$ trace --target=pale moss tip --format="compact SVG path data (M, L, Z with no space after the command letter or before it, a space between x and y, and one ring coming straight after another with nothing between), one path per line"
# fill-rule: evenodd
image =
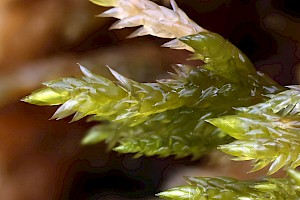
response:
M117 0L88 0L91 2L97 5L107 7L113 7L117 6Z
M91 72L80 64L78 62L77 65L78 65L80 69L83 74L88 73L89 73Z
M300 172L296 170L292 169L287 169L287 172L289 176L290 177L295 181L297 185L300 185Z
M19 100L22 102L30 103L29 102L30 99L29 96L26 96L21 99Z
M186 196L186 192L184 191L178 190L175 188L173 188L173 189L161 192L155 195L160 197L163 198L177 198L182 196Z

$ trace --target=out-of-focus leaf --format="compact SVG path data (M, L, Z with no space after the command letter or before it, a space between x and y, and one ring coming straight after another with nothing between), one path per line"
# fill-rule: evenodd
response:
M196 199L199 200L268 200L297 200L300 198L299 179L299 172L290 169L290 177L282 179L269 178L259 181L240 181L232 178L224 177L208 178L204 177L200 178L196 177L191 177L187 178L189 185L176 187L160 193L159 192L158 196L165 199L184 200Z
M101 125L96 129L95 129L85 138L91 138L92 143L99 141L99 138L107 137L106 141L111 148L116 145L115 150L121 153L135 153L139 155L145 155L149 156L158 155L162 157L173 155L177 157L183 157L191 155L194 159L198 158L216 146L227 143L231 141L231 137L221 131L203 120L210 116L208 113L205 117L199 110L184 108L180 108L153 115L149 117L145 122L134 126L127 126L123 124L116 125L114 122L106 125ZM110 134L108 135L105 130L110 130Z

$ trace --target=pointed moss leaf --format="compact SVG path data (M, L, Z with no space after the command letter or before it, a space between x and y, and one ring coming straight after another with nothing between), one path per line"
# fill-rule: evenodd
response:
M185 106L197 109L206 109L208 114L212 109L214 113L223 114L233 112L233 107L247 106L252 104L256 101L261 101L268 92L265 88L270 87L263 82L259 85L260 77L253 76L251 80L246 84L236 83L223 77L218 73L213 71L201 68L193 68L183 65L178 65L174 70L178 73L173 79L161 80L154 83L139 83L125 77L113 70L109 68L111 72L120 82L116 84L105 78L94 74L82 66L80 68L84 75L83 79L69 78L64 78L44 83L47 88L39 90L31 95L25 98L24 101L40 105L57 105L67 103L58 110L54 117L60 119L74 113L77 113L72 121L74 121L88 115L93 115L101 117L104 119L117 121L118 123L125 122L131 124L141 123L146 120L148 116ZM275 83L272 87L276 88L272 92L280 91L280 88ZM74 106L70 109L70 102L74 102ZM236 101L237 97L241 101Z
M241 119L234 116L225 116L221 118L217 118L209 119L206 121L217 127L219 127L219 128L233 137L237 139L242 139L246 136L244 135L239 133L243 132L243 133L247 131L249 128L247 125L247 123L243 122Z
M202 197L199 195L197 195L197 187L189 186L180 186L182 187L178 187L162 192L158 193L157 196L164 199L173 199L184 200L197 199L201 200L205 200L208 198Z
M112 84L112 82L105 78L100 76L98 76L94 74L90 71L81 65L79 63L80 69L82 72L86 77L87 78L86 81L88 81L92 83L103 84L101 85L108 86Z
M58 108L51 118L52 119L61 119L73 114L76 112L77 108L78 107L80 102L79 102L71 99L67 101Z
M188 113L187 110L183 112L179 110L172 110L149 117L143 124L131 127L124 127L119 131L123 130L128 132L124 138L120 140L120 144L113 150L123 153L134 153L143 154L149 156L158 155L162 157L173 155L179 158L191 155L194 159L198 158L219 144L231 141L231 139L227 135L200 119L203 115L201 113L197 114L193 112Z
M131 92L132 90L132 84L133 86L132 82L134 82L130 80L120 74L114 70L109 67L108 68L115 78L119 81L120 81L127 91Z
M99 120L114 121L115 127L110 129L112 133L105 140L111 148L123 153L131 153L142 154L150 156L154 155L165 156L174 155L178 157L190 156L197 158L218 145L228 143L231 137L227 136L224 132L208 124L204 120L216 116L235 113L233 107L247 106L264 99L264 95L271 94L265 89L271 86L275 88L272 93L282 90L274 83L260 82L261 78L258 74L249 79L247 84L237 83L222 76L217 72L199 67L195 68L183 65L178 65L174 68L176 73L172 79L162 80L152 83L139 83L125 77L110 68L110 70L119 82L115 83L108 79L94 74L82 66L79 67L84 75L83 79L69 78L64 78L44 83L47 88L41 90L28 97L30 103L40 102L45 96L38 96L44 92L50 93L41 105L53 105L62 104L52 118L61 119L75 113L72 122L89 115ZM247 118L240 118L236 123L240 125L240 121L245 121L243 126L232 126L231 129L237 128L236 133L248 126ZM260 133L252 131L249 137ZM240 135L232 134L233 138ZM95 139L98 143L100 140Z
M235 115L225 116L213 119L206 120L238 140L228 144L222 145L218 148L226 153L241 158L236 160L251 159L256 161L252 170L253 171L259 170L271 163L268 174L273 174L283 167L288 167L295 168L300 165L300 141L299 132L300 118L298 114L299 112L297 105L300 101L300 90L297 88L284 91L275 95L271 95L268 101L251 106L237 109L238 113Z
M185 200L193 199L214 200L219 199L221 200L226 199L249 200L271 200L269 199L284 200L288 199L291 200L296 200L300 198L300 193L299 184L295 182L293 176L289 177L290 178L280 179L270 178L258 181L240 181L232 178L224 177L209 178L207 177L189 177L188 180L189 185L181 186L173 188L163 192L156 194L160 197L164 199ZM293 171L289 174L298 173Z
M250 75L256 73L254 68L252 64L246 56L237 48L233 45L227 40L226 40L221 36L215 33L209 32L204 32L193 35L191 35L180 38L180 40L188 45L194 49L196 53L201 55L203 61L208 64L203 67L208 69L215 70L219 72L225 73L226 77L229 77L229 75L236 76L242 73Z
M101 6L112 7L117 5L117 0L88 0L91 2L97 5Z
M111 134L112 134L112 130L109 126L105 125L101 125L103 126L96 126L90 129L86 136L82 139L81 144L86 145L95 144L100 142L108 138L110 133Z
M119 130L122 125L121 124L106 122L103 123L103 124L92 127L80 143L85 145L88 144L95 144L100 142L105 141L108 145L107 149L110 150L118 143L121 137L124 132L121 130L120 132Z
M272 107L273 112L277 113L284 116L293 115L299 115L300 113L300 90L299 86L290 87L291 89L279 94L272 98L273 99L271 107Z
M270 161L271 163L273 159L262 159L264 160L260 159L262 160L256 160L252 166L253 166L251 170L250 169L249 173L258 171L258 170L262 169L268 165L269 165ZM252 159L254 158L250 158L250 160Z
M50 88L45 88L47 89L41 89L34 92L30 95L23 98L22 101L33 104L41 106L50 105L58 105L63 103L66 101L68 93L66 92L64 92L56 91Z
M269 169L268 174L272 174L276 172L285 165L286 165L287 156L286 154L282 154L280 155L276 158L272 164Z
M77 111L74 115L71 121L70 122L70 123L73 122L77 121L85 117L86 115L84 113L80 112Z
M289 176L289 178L290 176L292 180L295 181L296 184L299 185L300 185L300 172L296 170L290 169L288 169L287 172Z
M176 109L149 116L144 123L139 123L129 126L123 123L116 126L111 130L109 138L105 140L111 147L115 146L113 150L123 153L134 153L138 155L143 155L150 156L157 155L163 157L174 155L179 158L189 156L195 159L198 158L211 149L221 144L227 143L231 141L231 138L213 126L207 123L203 119L203 113L190 108L186 109ZM111 138L118 138L117 144L115 140L111 140ZM115 123L111 123L113 124L118 125Z
M217 34L210 33L182 38L205 57L208 62L204 67L193 68L185 65L177 65L174 69L176 73L172 75L173 79L160 80L154 83L139 83L123 76L110 68L109 69L118 81L117 83L100 76L94 74L82 66L79 67L84 75L83 79L65 78L45 83L46 88L34 93L26 98L28 102L43 105L62 105L53 116L53 118L60 119L75 113L72 122L89 115L93 116L98 119L112 121L120 128L115 128L106 140L110 148L114 147L118 152L163 156L173 155L180 157L191 155L195 158L199 157L210 149L222 144L228 143L231 139L223 132L227 132L236 139L242 139L254 137L262 137L270 132L254 129L250 124L261 123L256 119L249 119L245 117L236 118L228 116L227 120L219 119L211 119L210 123L220 127L219 130L203 121L208 118L234 113L234 107L249 106L264 100L265 96L279 92L283 89L261 73L253 71L253 67L241 53L234 46ZM249 143L246 148L239 148L235 143L235 151L237 155L244 150L250 151L258 145ZM279 135L282 133L272 127L267 127L275 134ZM249 153L241 159L255 158L255 155ZM239 132L251 130L242 136ZM289 107L288 112L293 112L294 108ZM293 157L289 156L294 165ZM223 151L227 150L224 145Z

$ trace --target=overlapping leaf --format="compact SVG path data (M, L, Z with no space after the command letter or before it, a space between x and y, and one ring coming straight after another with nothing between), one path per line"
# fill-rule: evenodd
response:
M212 71L201 68L191 69L181 65L180 68L176 68L178 74L174 75L174 79L162 80L156 83L138 83L124 77L112 70L112 72L119 81L117 84L103 77L97 76L86 69L82 67L81 68L85 76L82 80L73 78L63 78L58 80L44 83L48 88L37 91L22 100L27 102L39 105L56 105L63 104L52 117L59 119L66 117L72 114L76 113L73 120L77 120L88 115L96 115L108 120L123 121L128 121L132 117L132 122L141 121L148 116L154 114L177 108L184 106L198 108L216 110L223 112L230 110L232 106L247 105L258 99L262 99L261 94L264 94L264 87L260 86L247 85L241 86L237 83L233 83ZM236 97L240 97L239 101L233 101ZM224 104L220 105L221 101Z
M47 88L37 91L23 99L24 101L38 105L57 105L62 104L52 118L60 119L75 113L75 115L72 121L78 120L87 115L95 115L103 119L110 120L123 121L138 116L142 119L147 116L155 113L162 112L168 109L173 109L182 106L183 102L183 98L179 99L179 96L173 88L163 84L157 83L140 83L127 79L111 69L110 69L113 74L119 81L117 84L103 77L97 76L81 66L81 69L85 76L81 79L69 78L64 78L57 80L44 83L47 87ZM184 85L184 81L179 81L176 86L179 90Z
M191 46L198 53L210 59L205 66L194 68L182 65L174 66L176 74L172 74L172 79L160 80L154 83L139 83L125 77L110 69L111 73L115 76L118 81L114 82L101 76L97 76L81 66L84 77L80 79L72 78L65 78L45 83L46 88L39 90L24 98L23 101L39 105L61 105L52 118L60 119L75 114L72 122L91 114L95 120L108 120L118 124L116 131L112 131L110 138L112 142L108 142L111 146L115 145L118 138L120 145L115 149L121 152L131 152L149 155L157 154L162 156L173 155L181 156L190 154L197 157L215 145L228 143L228 140L215 134L215 129L209 129L210 133L205 129L208 125L203 122L206 116L215 117L232 113L233 107L248 106L260 102L266 97L262 95L275 93L283 89L275 83L266 79L265 75L256 72L250 62L244 62L247 57L241 57L238 50L220 36L216 34L203 34L187 37L182 40ZM230 51L222 56L206 46L217 45L215 49ZM153 124L151 120L161 117L169 123ZM129 133L134 131L138 134L133 137ZM203 47L206 51L201 51L198 46ZM195 128L203 124L204 128ZM227 44L219 46L222 42ZM209 137L211 140L209 146ZM158 138L160 142L156 142Z
M290 89L275 95L270 95L270 100L250 107L238 109L239 113L236 115L226 116L208 120L209 122L218 127L233 137L237 139L237 140L229 144L223 145L219 148L225 152L232 155L237 156L237 160L255 160L253 171L258 170L272 163L269 169L269 174L274 173L284 166L294 168L300 165L300 117L299 115L300 111L299 107L300 99L300 90L299 86L294 86Z
M195 51L194 58L203 60L205 65L195 68L179 65L174 68L176 72L171 79L161 80L154 83L139 83L125 77L110 69L112 73L118 81L114 82L110 80L92 73L83 67L80 68L84 75L83 79L71 78L65 78L45 83L46 88L34 92L22 100L30 103L40 105L61 105L55 113L52 118L60 119L74 114L72 122L89 115L94 120L105 121L106 123L93 128L83 140L83 144L93 144L104 140L108 143L108 147L123 153L133 153L150 156L154 155L165 156L173 155L180 157L191 155L196 159L204 153L221 144L220 149L227 153L237 156L238 160L255 160L253 171L260 169L272 162L268 174L274 173L283 166L290 166L294 168L300 165L299 114L299 104L300 96L299 88L295 87L278 94L283 88L279 86L262 73L257 72L247 57L231 43L217 34L209 32L196 24L171 0L172 10L158 5L148 0L106 0L90 0L98 5L115 7L100 15L106 17L114 17L120 19L112 28L118 28L142 26L130 36L133 37L149 34L167 38L178 38L164 45L164 46ZM298 172L289 169L290 178L282 179L266 179L262 181L239 181L229 178L188 178L190 186L182 186L160 193L158 196L169 199L235 199L239 200L266 199L299 199L300 176ZM227 115L235 113L232 107L251 106L239 109L237 115ZM264 103L259 103L265 100L267 95L271 99ZM229 144L231 137L238 139Z
M119 19L119 20L111 26L111 29L120 29L128 27L140 27L128 37L135 37L147 35L151 35L163 38L178 38L184 36L208 31L198 25L194 22L179 8L174 0L170 0L171 5L173 9L169 9L165 7L158 5L152 1L146 0L92 0L90 1L100 6L113 7L98 16L103 17L113 17ZM181 42L177 39L176 39L164 44L164 46L176 49L186 49L192 51L190 47Z
M100 125L91 130L91 132L83 140L85 144L93 143L96 141L106 140L110 147L114 147L116 143L120 143L114 150L123 153L135 153L138 155L148 155L146 156L158 155L163 157L171 155L175 155L177 157L183 157L192 155L194 159L198 158L220 144L228 143L232 138L215 127L205 122L204 119L212 116L212 113L204 115L203 111L189 108L179 108L150 116L144 123L130 127L123 124L119 124L111 123L107 125ZM110 133L106 132L110 129Z
M191 177L187 178L189 185L176 187L172 189L160 193L157 195L164 199L185 200L195 199L200 200L259 200L297 200L300 198L299 179L300 174L296 171L290 169L288 178L280 179L269 178L259 181L241 181L231 178L224 177L208 178L203 178Z

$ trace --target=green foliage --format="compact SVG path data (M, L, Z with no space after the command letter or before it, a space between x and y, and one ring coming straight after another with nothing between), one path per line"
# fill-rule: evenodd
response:
M255 70L255 68L251 62L240 50L227 40L218 34L210 32L205 32L199 34L187 36L180 38L181 41L185 43L191 47L195 50L195 55L191 58L203 60L206 64L202 66L203 69L207 69L213 71L219 75L236 84L240 84L240 89L244 87L252 87L251 93L255 92L259 88L264 90L263 93L274 93L279 90L283 90L272 80L267 76L262 73ZM241 89L239 92L243 92ZM254 95L248 95L251 96L256 96Z
M172 155L176 155L176 157L184 157L190 155L194 158L198 158L211 149L221 144L228 143L232 138L215 127L203 121L211 115L204 116L204 113L199 110L198 113L195 109L187 108L180 108L149 116L145 122L134 126L127 126L123 124L110 123L94 127L88 135L83 140L84 144L92 144L96 141L106 140L110 147L114 147L116 143L121 143L114 150L123 153L137 153L137 156L142 155L152 156L153 155L167 156Z
M84 143L93 143L104 140L112 147L119 143L115 150L124 153L134 153L148 155L157 155L164 156L175 155L179 157L190 155L197 158L209 150L219 145L228 143L229 137L221 131L208 124L203 120L233 113L233 107L247 106L261 101L265 98L263 95L277 92L282 89L275 83L265 79L265 75L256 72L250 62L244 62L248 58L236 55L241 54L239 50L219 35L205 33L183 38L181 39L195 49L197 54L202 54L209 62L203 67L194 68L182 65L178 65L174 67L176 74L172 74L173 79L160 80L155 83L139 83L123 76L109 68L111 72L119 82L116 83L103 77L94 74L81 66L81 70L85 76L81 79L71 78L65 78L44 83L47 88L37 91L22 100L39 105L55 105L62 104L51 118L61 119L75 113L72 121L78 120L88 115L93 115L92 120L108 120L112 123L101 128L95 129L85 138ZM228 48L230 53L220 57L208 47L204 53L195 47L215 44L216 48ZM227 69L228 73L223 72ZM110 134L106 131L111 130Z
M116 6L117 4L117 0L90 0L91 2L97 5L102 6Z
M212 124L216 126L237 140L229 144L223 145L218 148L227 153L239 157L235 160L256 160L252 171L258 170L273 162L269 169L269 174L274 173L284 166L294 168L300 165L300 141L299 132L300 124L299 120L300 106L300 86L294 86L289 90L287 90L275 95L269 95L270 99L268 101L252 106L238 109L238 113L235 115L231 115L207 120Z
M105 12L104 16L113 16L120 19L118 28L130 26L143 26L135 35L141 35L150 34L159 36L164 30L164 23L175 36L177 31L174 22L178 23L192 33L196 31L200 33L175 39L166 45L196 51L191 59L199 59L206 63L202 66L194 67L183 65L174 66L175 73L170 73L172 78L149 83L139 83L123 76L109 68L117 81L112 81L106 78L94 74L82 66L79 67L84 75L81 79L75 78L64 78L44 83L45 88L36 91L22 100L37 105L60 105L51 119L61 119L74 114L72 122L89 116L89 120L99 121L99 125L93 127L82 141L82 144L93 144L103 141L107 143L108 149L112 149L121 153L133 153L137 156L145 155L152 156L157 155L163 157L173 155L177 157L191 156L195 159L217 147L221 150L236 157L235 160L254 160L253 172L271 164L268 174L274 173L283 167L288 168L295 168L300 165L300 140L298 135L300 124L299 120L300 110L300 86L294 86L287 90L277 84L261 72L257 72L248 58L238 49L227 40L215 33L208 32L191 21L177 6L175 2L171 0L172 11L146 0L136 1L107 0L90 0L95 4L103 6L111 6L115 7ZM161 198L172 199L197 199L201 200L224 199L248 200L261 199L288 199L295 200L300 198L300 172L288 169L289 178L280 179L268 178L258 181L240 181L230 178L199 178L193 177L187 178L189 185L177 187L158 194ZM153 19L147 15L151 10L152 15L159 14L158 18ZM139 13L138 17L130 16L134 13ZM157 29L150 27L158 23ZM147 6L152 8L148 13Z
M288 200L298 200L300 197L299 172L291 170L289 172L290 177L286 178L279 179L273 178L267 178L263 180L259 181L241 181L231 178L225 177L209 178L201 177L203 178L191 177L187 178L189 185L176 187L172 189L160 193L157 195L165 199L186 200L194 199L201 200L218 200L216 199L225 200Z

